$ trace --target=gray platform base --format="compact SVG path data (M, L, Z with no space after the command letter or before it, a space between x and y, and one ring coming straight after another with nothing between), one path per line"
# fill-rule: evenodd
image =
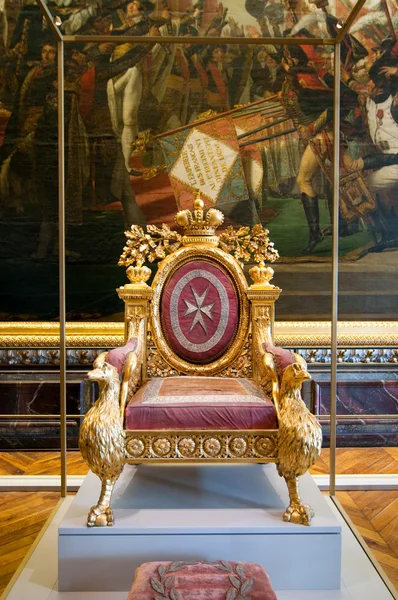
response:
M59 591L122 591L130 588L135 570L142 562L161 560L226 560L258 562L266 568L275 589L339 589L341 577L341 527L309 474L301 478L301 491L303 500L314 508L316 515L310 528L283 522L282 515L289 501L285 482L277 474L274 464L263 466L258 465L156 466L126 466L114 492L113 501L115 526L102 528L86 528L86 519L89 508L97 502L100 488L99 481L92 473L88 474L58 530Z

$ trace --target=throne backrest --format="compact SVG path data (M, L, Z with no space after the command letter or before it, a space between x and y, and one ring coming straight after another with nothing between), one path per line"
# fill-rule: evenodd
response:
M125 335L128 340L142 318L146 321L150 335L148 353L149 375L182 373L190 375L219 375L237 372L236 363L242 363L242 355L247 356L251 368L251 351L249 358L247 350L250 328L255 329L261 320L266 339L272 340L274 304L281 290L268 283L274 271L264 266L264 260L274 261L279 255L268 238L268 231L258 225L253 228L243 227L236 229L229 227L218 236L214 231L224 220L222 213L214 208L204 211L204 203L198 195L194 203L194 211L184 210L176 214L176 222L184 231L183 235L165 225L160 228L149 224L146 234L140 227L134 226L126 234L128 240L119 263L128 266L127 273L132 283L118 289L119 296L126 302L126 321ZM243 260L261 263L249 271L255 283L249 287L243 269ZM151 272L143 263L160 259L151 288L146 284Z
M214 374L229 366L240 353L248 335L250 319L250 307L246 293L248 286L242 270L235 258L217 247L198 243L186 245L169 256L162 262L152 284L153 294L150 313L150 323L153 340L164 359L178 371L189 374Z

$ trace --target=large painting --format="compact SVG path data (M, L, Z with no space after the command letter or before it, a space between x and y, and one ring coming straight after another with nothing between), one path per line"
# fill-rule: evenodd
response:
M102 1L54 0L46 5L60 20L63 35L103 35L103 41L65 42L65 147L67 314L69 320L117 320L123 317L115 289L126 281L117 263L124 244L124 231L132 225L167 224L173 227L176 210L190 206L198 188L207 206L217 205L226 215L225 226L265 224L281 257L274 281L284 289L276 314L281 320L330 319L333 122L333 46L304 43L312 38L335 38L354 5L354 0L229 0L220 5L213 0L107 0ZM38 5L32 0L0 0L0 320L56 320L58 312L58 152L57 45ZM395 0L368 0L341 45L340 244L340 319L395 319L398 233L398 12ZM262 38L293 37L304 40L301 45L259 43ZM125 35L142 36L142 42L123 42ZM152 36L168 36L168 43L153 43ZM197 36L212 38L211 43L194 43Z

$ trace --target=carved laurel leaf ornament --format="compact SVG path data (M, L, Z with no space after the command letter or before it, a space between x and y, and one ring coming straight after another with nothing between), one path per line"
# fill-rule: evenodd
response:
M227 561L200 561L196 562L184 561L172 562L167 568L165 565L160 565L158 569L159 578L151 577L150 582L152 589L157 593L154 597L154 600L182 600L182 597L175 585L175 577L168 574L177 572L182 570L189 565L195 565L206 564L216 568L229 574L228 579L232 586L228 590L224 600L253 600L249 594L255 582L254 578L246 578L242 564L237 564L234 569L232 565Z

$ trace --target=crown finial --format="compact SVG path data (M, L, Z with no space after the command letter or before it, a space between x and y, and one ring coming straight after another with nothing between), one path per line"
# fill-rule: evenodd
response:
M196 197L194 203L194 209L197 210L203 210L204 206L204 203L200 195L200 191L198 190L196 194Z
M182 240L184 245L195 243L203 243L217 246L219 242L218 237L215 233L216 228L224 222L224 215L217 209L211 208L204 215L204 202L201 198L199 190L193 204L193 211L188 210L179 211L175 218L177 224L184 228L184 236Z

